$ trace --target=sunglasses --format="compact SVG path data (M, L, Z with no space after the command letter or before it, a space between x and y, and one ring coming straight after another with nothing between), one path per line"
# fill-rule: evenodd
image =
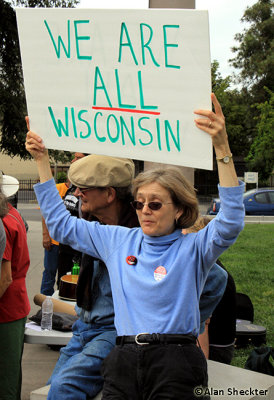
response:
M145 205L147 205L150 210L155 211L156 211L162 208L163 205L170 204L174 204L171 202L163 203L155 201L150 202L148 203L144 203L136 200L132 202L131 203L132 207L136 210L142 210Z
M78 193L80 194L84 194L89 191L91 190L100 189L97 187L81 188L77 187L76 189L78 189Z

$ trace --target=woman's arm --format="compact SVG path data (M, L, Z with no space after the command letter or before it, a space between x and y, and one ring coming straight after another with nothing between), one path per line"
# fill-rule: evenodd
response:
M34 185L34 190L43 216L49 231L51 237L63 244L69 245L76 250L90 255L97 258L102 259L105 263L109 256L113 253L113 249L116 249L123 244L125 239L128 235L128 229L122 227L105 225L101 225L97 222L90 222L83 219L72 216L66 208L56 188L55 181L52 179L48 181Z
M211 136L217 159L222 159L226 156L226 159L217 161L220 186L219 187L219 192L221 203L221 208L217 216L203 229L197 233L196 244L203 256L203 265L206 271L226 249L234 243L244 226L244 216L245 214L243 202L243 198L244 186L242 182L239 184L230 149L225 124L225 118L223 114L222 109L215 95L211 93L211 97L215 111L197 109L193 112L203 117L195 119L196 126Z
M215 151L216 156L217 160L219 179L220 185L224 187L238 186L238 181L229 145L228 138L225 125L225 118L223 114L222 109L215 95L211 93L211 97L215 110L215 112L208 110L195 110L194 113L202 116L207 118L201 118L195 119L196 126L200 129L210 134ZM228 164L221 160L225 157L229 157L224 161L228 160Z
M0 288L0 298L2 297L5 292L11 284L13 280L12 278L11 263L11 262L7 260L3 260L1 266Z
M0 264L1 266L2 258L5 248L6 244L6 235L4 227L1 218L0 220ZM0 278L1 276L1 267L0 269Z

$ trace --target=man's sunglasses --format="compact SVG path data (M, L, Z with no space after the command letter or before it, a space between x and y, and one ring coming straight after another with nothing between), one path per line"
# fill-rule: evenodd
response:
M76 187L77 190L78 188L78 193L80 194L84 194L89 191L91 190L100 189L97 187L92 187L84 188Z
M155 201L150 202L148 203L144 203L136 200L132 202L131 203L132 207L136 210L142 210L145 205L147 205L150 210L155 211L156 211L162 208L163 205L169 204L173 204L172 202L164 203L159 202Z

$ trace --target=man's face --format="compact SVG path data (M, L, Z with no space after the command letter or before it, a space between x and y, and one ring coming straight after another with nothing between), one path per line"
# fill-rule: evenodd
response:
M75 154L74 152L74 157L71 161L71 164L75 162L76 161L77 161L82 158L86 156L82 153L80 153L76 152Z
M82 199L81 200L81 211L84 213L89 213L95 216L100 215L101 215L104 209L108 206L107 197L107 188L92 188L85 190L84 188L82 193L81 189L77 188L74 194Z

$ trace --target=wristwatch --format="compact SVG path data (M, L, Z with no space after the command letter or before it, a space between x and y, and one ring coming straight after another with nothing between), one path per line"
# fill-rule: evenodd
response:
M232 158L232 152L230 155L226 155L223 157L217 157L216 155L216 160L219 161L224 162L222 163L228 164Z

